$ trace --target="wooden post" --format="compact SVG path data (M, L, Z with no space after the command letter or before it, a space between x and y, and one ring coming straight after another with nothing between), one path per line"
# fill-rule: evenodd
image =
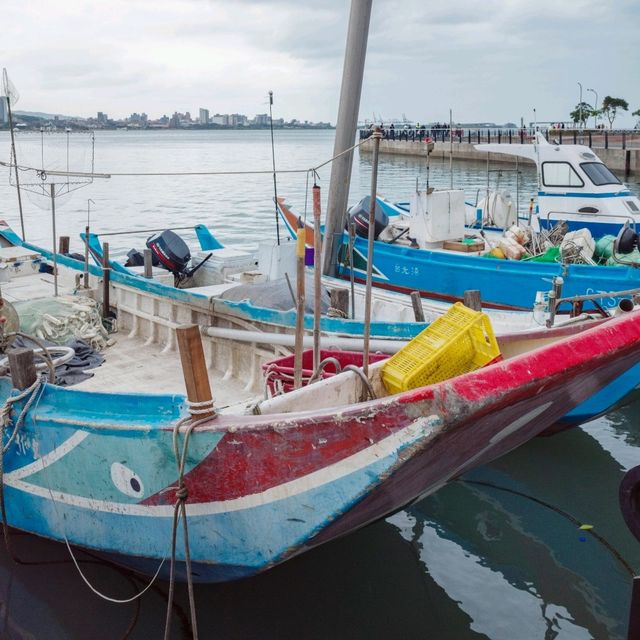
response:
M298 222L296 253L297 265L297 285L296 308L296 320L294 354L294 389L299 389L302 385L302 365L304 342L305 288L305 228L300 218Z
M418 291L413 291L410 295L413 307L414 315L416 322L425 322L425 319L421 301L420 295Z
M316 372L320 363L320 335L321 313L321 296L322 292L321 275L321 210L321 196L320 187L315 183L312 189L313 199L314 233L314 317L313 340L313 364L314 372Z
M69 236L59 236L59 244L58 253L64 255L68 254L69 252L70 240Z
M109 243L105 242L103 245L103 292L102 301L103 305L102 312L102 317L105 318L109 317L110 311L110 272L109 249Z
M471 309L475 311L480 311L482 310L480 294L480 290L465 290L463 300L464 305Z
M84 276L84 287L85 289L89 288L89 238L90 228L88 224L85 228L85 248L84 257L85 261L83 278Z
M144 249L143 253L144 261L144 277L150 279L153 277L152 270L153 266L152 261L152 253L150 249Z
M35 382L37 376L34 361L34 355L33 350L25 348L19 348L7 352L12 381L14 388L21 390L28 388Z
M368 378L369 360L370 332L372 297L372 273L374 257L374 240L376 201L379 148L381 136L380 130L377 127L373 135L374 142L372 162L371 187L367 252L367 271L365 293L364 324L363 347L363 374Z
M176 328L176 333L188 400L193 403L208 402L212 400L212 396L200 333L199 325L183 325ZM200 413L191 412L192 418L197 419L212 417L216 415L212 405L210 412Z
M339 289L330 289L330 306L333 308L338 310L343 313L345 317L348 317L349 299L349 292L345 289Z

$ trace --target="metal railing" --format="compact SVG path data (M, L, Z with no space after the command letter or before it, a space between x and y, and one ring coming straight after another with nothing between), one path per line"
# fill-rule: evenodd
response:
M514 144L530 143L534 138L536 130L530 127L520 129L498 128L468 128L433 126L412 128L396 125L382 128L383 138L393 141L420 142L447 142L475 144L485 143ZM640 149L640 130L578 129L546 128L538 130L549 140L561 144L580 144L591 147L609 149ZM373 128L360 128L358 137L362 140L372 136Z

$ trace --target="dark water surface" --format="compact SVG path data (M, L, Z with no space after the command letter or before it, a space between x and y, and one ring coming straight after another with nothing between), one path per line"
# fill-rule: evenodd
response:
M618 508L617 487L626 470L640 463L640 404L636 401L606 417L554 437L535 440L490 465L465 475L429 498L383 521L297 558L258 577L237 583L196 587L200 638L430 638L448 640L576 639L625 639L629 612L631 572L640 573L640 545L627 530ZM0 552L0 638L162 638L167 586L155 584L137 604L115 605L96 597L79 577L65 546L14 532L12 541L15 553L24 564L12 564L4 548ZM96 202L92 217L95 230L138 229L206 221L224 242L252 247L267 234L275 237L271 176L244 177L114 178L85 187L59 205L58 231L76 237L86 221L86 198ZM187 171L268 169L271 161L268 132L97 132L96 137L96 171ZM334 132L277 132L276 153L280 168L307 168L331 157ZM426 182L426 163L413 159L381 158L378 190L393 199L405 199L419 178L421 188ZM115 598L128 598L147 582L79 552L82 569L93 585ZM50 242L49 214L42 196L26 198L27 236L37 243ZM461 162L454 165L454 186L464 186L468 199L486 186L486 163ZM305 175L288 174L279 178L279 192L302 211L306 189ZM189 638L186 587L178 585L172 637ZM370 159L355 157L352 200L369 192ZM17 228L16 199L6 179L0 185L1 215ZM448 162L432 161L429 179L433 187L449 185ZM535 173L527 166L521 177L521 205L535 190ZM19 151L34 158L40 151L35 134L19 141ZM515 194L515 175L505 171L499 180ZM121 252L145 239L142 234L122 242ZM0 134L0 150L8 158L6 134ZM329 170L321 170L322 186L328 186ZM592 532L580 530L577 523L593 524ZM628 183L637 193L640 187L636 178Z

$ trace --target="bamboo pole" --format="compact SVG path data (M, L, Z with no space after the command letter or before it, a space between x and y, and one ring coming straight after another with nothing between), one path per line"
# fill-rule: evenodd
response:
M294 389L302 387L302 367L304 327L305 295L304 285L305 269L304 261L305 257L305 228L300 218L298 223L296 251L297 265L297 281L296 314L295 345L294 352Z
M374 255L375 212L376 204L377 180L379 150L380 140L382 136L380 129L377 126L372 136L374 142L373 153L371 187L371 199L369 215L368 243L367 256L367 270L365 300L364 329L363 362L363 369L365 376L368 376L370 336L372 285L372 274Z
M188 399L190 403L202 406L202 403L211 403L212 395L202 343L199 325L183 325L176 328L176 334ZM197 406L189 408L192 418L197 419L216 416L216 414L212 404L209 412L208 407L201 408Z
M321 231L320 226L321 220L321 212L320 187L315 183L312 190L313 198L314 236L314 299L313 358L313 368L315 373L320 365L320 332L321 310L321 270L322 266L321 253Z

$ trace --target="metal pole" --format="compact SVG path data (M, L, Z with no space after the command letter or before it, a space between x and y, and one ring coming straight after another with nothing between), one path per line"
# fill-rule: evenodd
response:
M580 89L579 113L579 117L580 121L579 126L583 126L582 113L582 93L583 89L582 85L579 81L577 84L579 85Z
M352 0L349 22L334 148L334 157L353 146L355 136L361 93L372 4L372 0ZM338 252L342 243L343 231L345 227L347 206L353 157L352 151L341 156L332 163L327 213L325 224L325 237L323 255L323 274L336 276Z
M23 242L26 239L22 203L21 198L18 167L15 143L15 136L13 126L11 103L10 97L7 95L6 99L7 103L9 123L11 143L11 152L14 164L15 177L21 227L22 237Z
M597 113L596 113L598 109L598 92L593 89L588 89L586 90L592 92L595 94L594 115L594 129L598 128L597 127Z
M85 289L89 288L89 245L90 223L90 204L95 204L93 200L89 199L87 201L87 224L85 230L85 254L84 277L84 287Z
M52 231L53 239L52 237L53 252L52 250L53 258L54 280L54 296L58 297L58 281L57 258L56 233L55 202L55 184L51 183L50 186L50 192L52 215Z
M376 128L372 137L374 142L371 187L371 202L369 214L368 244L367 253L367 268L365 301L364 330L363 369L365 376L368 376L370 335L372 284L372 276L374 244L375 220L379 146L381 137L380 129Z
M314 304L313 355L313 367L314 373L317 372L320 364L320 331L321 309L321 233L320 225L321 211L320 187L315 183L312 188L313 202L314 230Z
M274 138L273 131L273 120L272 116L273 96L273 92L269 90L269 102L270 124L272 158L273 176L274 194L275 212L276 226L277 240L277 244L280 245L279 221L278 206L277 184L275 160Z
M450 108L450 125L449 129L450 145L449 167L450 173L450 189L453 190L453 181L452 164L453 146L452 123L452 111Z

